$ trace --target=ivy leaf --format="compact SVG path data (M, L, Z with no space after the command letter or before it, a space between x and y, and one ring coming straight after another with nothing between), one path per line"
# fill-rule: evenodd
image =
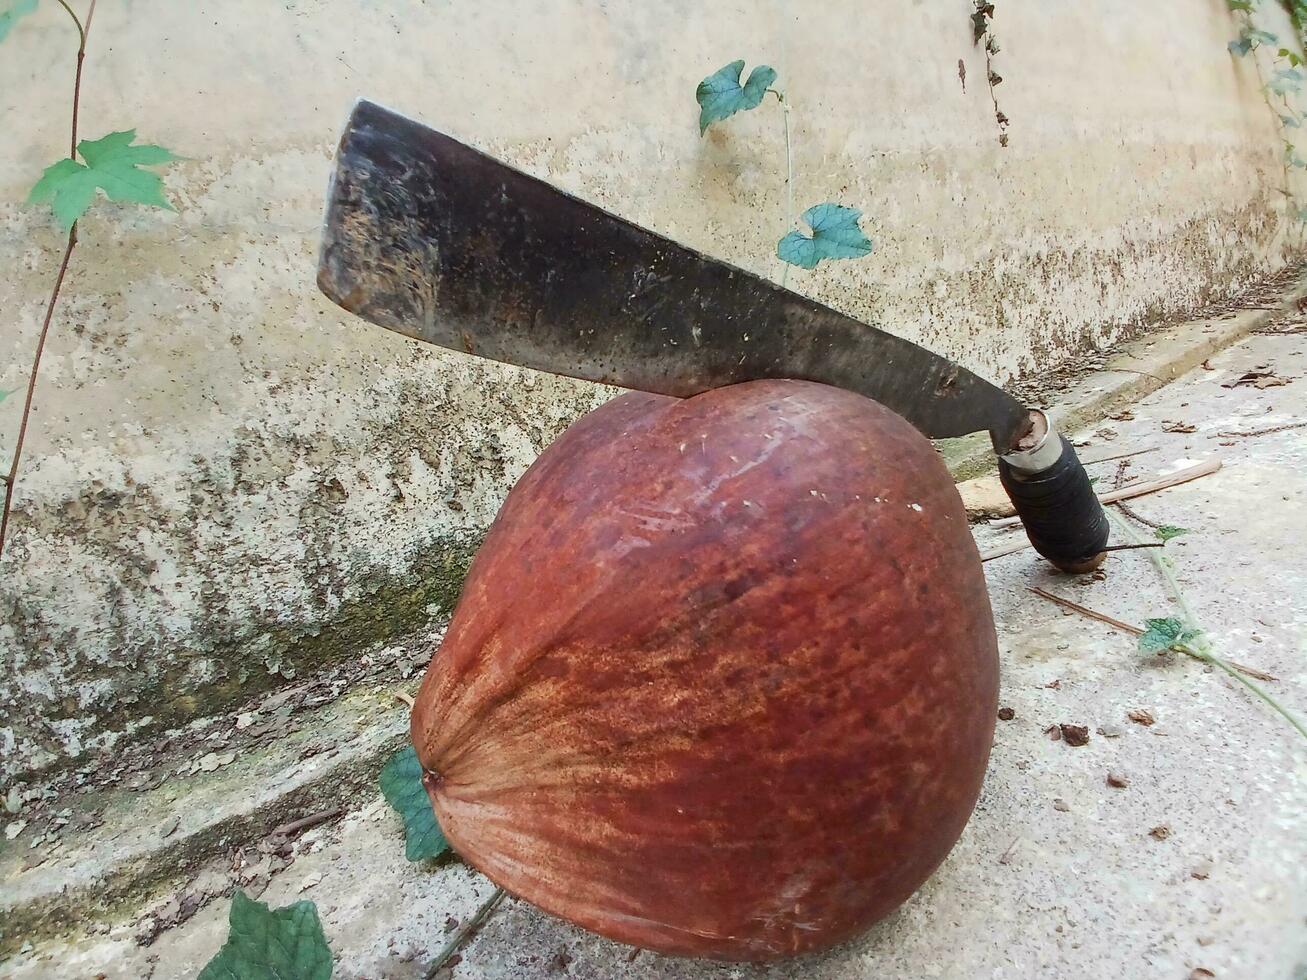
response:
M226 943L200 973L197 980L329 980L334 966L314 902L300 901L280 909L270 910L268 905L248 898L242 890L233 895L229 916L229 934Z
M1284 95L1291 91L1296 91L1300 86L1304 78L1303 73L1296 68L1281 69L1277 69L1271 80L1267 82L1266 87L1277 94Z
M1277 54L1279 58L1284 58L1289 61L1291 67L1297 67L1303 64L1303 60L1300 56L1286 48L1280 48Z
M158 175L140 168L180 159L169 151L157 145L132 145L136 135L135 129L110 134L97 141L82 140L77 148L86 165L71 159L62 159L46 169L28 196L29 204L50 203L59 222L66 231L84 214L100 189L111 201L135 203L174 210L163 194L163 185Z
M1245 56L1253 49L1252 41L1244 37L1230 41L1227 46L1230 52L1237 56Z
M1189 529L1183 527L1172 525L1161 525L1155 529L1155 533L1158 540L1165 542L1182 535L1189 533Z
M1297 117L1286 115L1280 115L1279 117L1283 125L1287 128L1301 128L1301 122Z
M38 0L12 0L7 3L0 3L0 42L4 41L13 27L21 18L34 12L37 8Z
M1242 34L1249 38L1257 45L1264 44L1270 45L1278 42L1278 38L1276 35L1266 31L1253 28L1247 28Z
M1242 11L1251 13L1253 10L1252 0L1227 0L1227 4L1230 11Z
M1186 628L1177 617L1147 619L1145 622L1146 630L1138 639L1138 647L1141 652L1150 653L1161 652L1179 644L1192 642L1202 634L1200 630Z
M762 65L755 66L744 85L740 86L739 79L745 64L744 60L736 60L699 82L696 92L696 98L701 107L700 120L701 137L711 123L725 119L739 111L756 108L761 102L767 89L776 78L776 72L770 66Z
M778 242L777 255L785 262L811 270L823 259L860 257L871 253L873 245L858 225L861 214L860 210L831 203L822 203L809 208L801 217L812 229L812 236L808 237L797 231L791 231Z
M419 861L436 857L450 848L438 824L429 798L422 782L422 770L414 748L410 745L393 755L380 772L379 782L383 794L392 807L400 813L405 824L406 858L410 861Z
M993 17L995 10L994 4L985 0L976 0L975 11L971 16L971 20L973 27L973 44L978 44L980 40L985 34L989 26L989 19Z

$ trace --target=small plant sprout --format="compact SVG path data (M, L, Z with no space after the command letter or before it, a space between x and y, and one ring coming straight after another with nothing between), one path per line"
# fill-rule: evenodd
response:
M1284 718L1300 735L1307 739L1307 727L1263 688L1231 663L1215 653L1211 639L1198 623L1185 597L1174 571L1173 563L1162 549L1148 549L1147 554L1158 570L1180 610L1180 616L1147 619L1145 631L1139 636L1138 643L1141 652L1154 653L1173 650L1220 669L1246 688L1255 696ZM1128 522L1109 511L1110 519L1130 544L1141 544L1141 540ZM1184 529L1171 525L1157 527L1157 534L1164 542L1177 534L1162 535L1166 531L1184 533Z
M776 71L768 65L757 65L744 83L739 82L746 62L741 59L727 65L702 80L696 90L696 98L700 106L699 124L701 137L712 124L727 119L738 112L758 108L767 93L774 95L781 110L784 133L786 168L786 224L795 225L793 197L793 157L788 104L782 92L772 86L777 77ZM776 255L786 264L782 270L781 286L785 286L789 264L812 270L822 259L862 257L872 250L871 243L857 226L860 212L855 209L832 203L822 203L809 208L802 217L812 231L811 237L792 229L778 242Z
M30 204L49 205L66 240L61 261L50 292L29 375L19 427L8 470L0 476L4 489L3 504L0 510L0 556L5 548L15 487L43 355L60 293L78 237L78 222L101 192L114 202L127 202L173 210L163 193L162 179L141 167L163 164L178 159L169 151L157 145L135 144L135 129L115 132L95 141L78 139L84 63L97 1L90 0L81 18L67 0L56 0L76 28L77 44L71 103L68 156L47 167L27 198ZM39 0L0 0L0 42L4 41L18 20L36 11Z

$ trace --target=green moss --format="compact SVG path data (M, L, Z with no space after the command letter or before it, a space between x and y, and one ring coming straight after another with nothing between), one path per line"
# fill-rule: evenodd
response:
M285 625L254 624L213 638L204 649L183 650L168 663L141 672L141 684L96 718L100 730L124 730L136 724L130 737L134 740L186 724L197 717L215 715L232 709L265 692L359 656L362 652L400 639L426 626L430 620L429 608L436 605L446 617L456 606L469 565L480 543L478 538L441 540L416 559L409 574L370 578L362 587L364 594L339 608L328 621ZM215 665L220 673L198 684L192 671L196 660ZM47 717L73 717L81 711L73 698L64 705L52 705ZM51 773L78 760L64 759L43 771ZM140 719L148 714L149 722L141 726Z

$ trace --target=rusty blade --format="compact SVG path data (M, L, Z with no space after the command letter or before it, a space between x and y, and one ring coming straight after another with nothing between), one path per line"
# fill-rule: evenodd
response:
M329 196L318 276L319 286L334 302L372 322L426 342L508 363L624 387L680 396L758 378L792 378L816 381L860 392L890 407L930 437L944 438L988 428L1005 452L1028 427L1026 410L1005 392L941 356L626 221L392 111L360 100L342 137Z

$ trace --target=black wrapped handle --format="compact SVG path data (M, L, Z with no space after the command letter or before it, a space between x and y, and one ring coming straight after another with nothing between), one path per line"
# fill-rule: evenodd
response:
M998 463L1000 480L1025 528L1032 545L1045 558L1064 571L1079 572L1090 570L1101 564L1109 536L1109 523L1085 470L1070 443L1059 434L1053 433L1061 442L1061 453L1051 467L1035 473L1023 472L1000 457Z

